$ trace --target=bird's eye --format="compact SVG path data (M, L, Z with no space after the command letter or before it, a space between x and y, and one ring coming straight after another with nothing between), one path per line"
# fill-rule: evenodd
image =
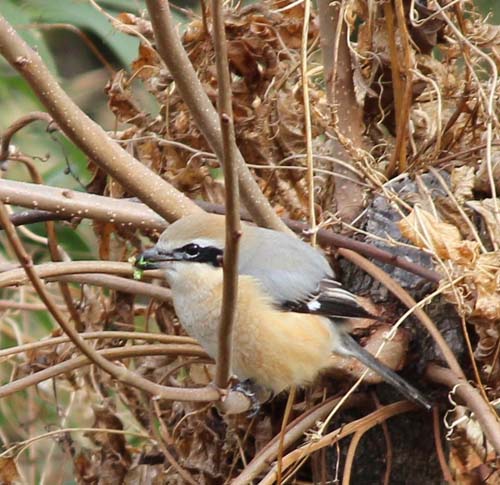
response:
M191 257L195 257L199 255L200 253L200 247L196 244L189 244L185 246L182 249L184 253Z

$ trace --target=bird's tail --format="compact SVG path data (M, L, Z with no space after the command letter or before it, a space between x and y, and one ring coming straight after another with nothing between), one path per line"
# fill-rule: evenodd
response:
M430 400L396 373L383 364L376 358L357 343L351 335L344 331L340 331L339 336L341 340L341 344L335 350L336 353L346 357L353 357L380 376L397 390L404 396L410 400L424 407L428 410L431 410L432 404Z

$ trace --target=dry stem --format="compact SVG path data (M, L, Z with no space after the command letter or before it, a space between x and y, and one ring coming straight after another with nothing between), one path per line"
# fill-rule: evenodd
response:
M498 454L500 454L500 424L498 420L498 416L494 415L488 403L484 401L479 391L472 387L465 378L457 376L454 372L434 364L430 364L426 370L426 377L432 381L446 386L454 391L466 404L474 413L485 435Z
M213 34L213 40L217 69L218 91L218 107L222 140L222 156L225 186L225 204L227 210L225 220L225 242L223 262L223 292L220 324L218 330L218 350L215 383L219 388L225 388L228 383L231 366L232 354L232 332L236 311L238 295L238 250L241 233L239 203L238 176L238 150L236 146L232 105L232 96L224 18L223 5L222 0L212 0Z
M4 132L1 138L0 149L0 162L4 161L8 159L10 150L9 150L12 137L20 130L29 124L36 121L45 121L49 125L53 122L52 118L48 113L35 111L22 116L9 126Z

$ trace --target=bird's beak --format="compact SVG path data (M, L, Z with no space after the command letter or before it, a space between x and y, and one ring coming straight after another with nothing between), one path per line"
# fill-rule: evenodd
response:
M162 263L179 260L174 253L166 251L160 251L157 247L153 247L142 252L136 259L134 266L140 270L159 269L163 267Z

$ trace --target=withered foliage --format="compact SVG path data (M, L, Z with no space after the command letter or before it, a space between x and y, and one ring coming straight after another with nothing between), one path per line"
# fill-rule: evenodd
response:
M428 252L443 278L439 292L453 304L473 342L470 359L475 358L488 398L500 398L500 258L499 201L500 173L497 70L500 63L500 32L476 12L471 2L451 3L448 9L429 1L427 8L417 2L376 3L363 0L346 0L334 15L344 18L349 41L327 46L318 25L326 21L313 11L309 29L308 58L316 211L321 221L348 231L336 215L354 200L334 198L337 188L348 181L366 207L376 193L390 199L398 214L400 233L395 245L411 244ZM88 369L60 376L55 385L77 392L92 411L87 424L113 430L131 429L143 438L126 438L127 434L89 434L86 440L59 444L72 459L80 483L225 483L236 477L279 431L285 399L279 397L254 417L223 417L212 407L194 403L156 403L139 391L113 382L100 372ZM283 8L287 2L259 2L225 12L237 144L262 189L280 215L302 220L308 218L303 99L300 65L303 5ZM111 134L138 159L190 197L221 204L225 201L221 167L193 120L171 77L156 52L152 28L147 19L123 12L116 22L134 29L141 40L138 56L129 69L117 72L105 90L120 128ZM150 302L119 293L83 287L78 310L88 330L131 330L139 319L145 328L173 335L183 334L170 304ZM448 415L453 441L449 442L448 462L459 483L475 483L476 477L495 474L493 452L477 422L459 405ZM203 359L171 356L150 356L123 363L155 382L181 386L205 385L211 381L211 367ZM182 36L183 44L210 99L216 104L217 84L209 17L192 16ZM95 223L101 259L125 261L142 246L141 234L109 224ZM15 374L17 378L67 360L75 352L69 343L31 352ZM350 62L350 86L329 92L332 81L323 75L324 55L342 55ZM344 382L325 379L311 390L299 394L293 417L340 390ZM94 177L88 191L117 198L131 196L90 162ZM396 368L403 366L411 334L402 330L384 357ZM394 191L388 178L399 175L416 180L419 190L404 197ZM319 480L327 470L317 453L303 476ZM358 376L360 371L348 361L334 363L336 375ZM367 344L382 341L381 330L360 325L360 334L374 336ZM97 347L125 346L125 340L98 340ZM434 169L435 185L429 186L418 177ZM395 319L394 311L385 311L385 318ZM334 463L328 470L334 476L337 471ZM361 113L360 122L350 111Z

